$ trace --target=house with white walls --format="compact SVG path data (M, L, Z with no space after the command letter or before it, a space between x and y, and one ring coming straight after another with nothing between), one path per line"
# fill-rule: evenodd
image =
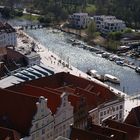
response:
M101 33L105 34L108 34L110 32L123 31L126 27L125 22L116 18L115 16L110 16L100 15L96 15L92 17L92 20L96 23L96 27L98 31L99 30Z
M73 27L78 28L86 28L88 25L90 21L89 18L88 13L75 13L71 15L70 15L68 20L70 25Z

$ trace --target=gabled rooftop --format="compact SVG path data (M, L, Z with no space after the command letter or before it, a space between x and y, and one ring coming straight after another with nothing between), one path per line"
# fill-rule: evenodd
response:
M71 140L97 140L95 139L104 140L113 140L109 137L105 136L101 134L95 133L97 132L92 132L85 130L77 128L72 127L70 137Z
M0 126L16 130L18 132L22 135L20 136L27 136L29 132L29 128L30 129L33 117L35 114L37 110L36 104L38 101L40 99L34 96L31 96L12 91L5 89L0 89Z
M84 99L85 103L87 104L88 110L90 110L96 107L101 104L118 99L118 96L114 93L107 87L104 86L80 77L75 76L68 73L60 72L62 73L57 73L53 75L45 77L44 77L30 81L28 81L24 84L19 84L15 86L9 87L8 89L20 92L34 96L43 96L47 98L48 98L48 103L54 101L50 96L60 96L63 92L67 92L69 95L69 100L74 107L75 109L78 101L80 104L79 100L81 100L78 98ZM53 112L53 114L56 110L56 108L59 104L59 103L54 106L56 107L51 107L55 105L52 102L51 104L53 105L49 105L49 107ZM57 99L56 102L57 104ZM37 92L38 90L38 94Z
M140 106L133 108L128 115L125 121L125 123L135 126L140 128Z
M53 89L45 87L44 88L31 85L22 83L22 84L17 85L12 87L7 88L7 89L19 92L23 94L30 95L30 96L34 96L38 97L43 96L48 99L48 104L47 104L50 109L54 115L56 113L57 109L61 104L61 95L66 91L60 91ZM68 99L70 103L71 103L73 107L74 105L75 112L81 99L80 96L75 95L70 93L67 94L69 94Z
M103 122L105 123L104 124L108 127L122 131L127 133L127 140L139 140L140 136L140 128L136 127L135 126L124 123L119 122L112 120L107 120Z

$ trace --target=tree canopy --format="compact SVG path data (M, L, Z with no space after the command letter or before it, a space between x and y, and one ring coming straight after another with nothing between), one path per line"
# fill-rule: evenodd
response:
M12 7L15 3L22 3L27 5L33 9L41 11L41 13L45 15L48 13L53 13L56 19L65 18L70 14L74 12L87 12L91 14L91 15L95 13L96 14L113 15L120 19L124 20L128 26L136 28L140 27L140 19L139 15L140 11L140 0L0 0L0 4Z

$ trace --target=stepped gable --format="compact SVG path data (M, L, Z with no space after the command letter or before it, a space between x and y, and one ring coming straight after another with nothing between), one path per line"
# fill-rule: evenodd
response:
M29 134L29 130L31 126L33 117L35 114L37 110L36 104L38 101L40 99L32 96L25 95L18 92L11 91L6 89L0 89L0 126L16 130L18 132L22 135L20 136L26 136Z
M14 130L2 127L0 127L0 139L3 140L20 140L20 134Z
M125 120L125 123L138 127L140 127L140 106L133 108L130 112Z
M140 128L138 127L136 127L132 125L124 123L122 123L112 120L107 120L103 122L105 123L104 124L108 127L122 131L126 132L127 134L127 140L139 140L140 136Z
M72 127L70 136L70 140L97 140L95 139L104 140L113 140L111 138L97 133L88 131L86 130L81 129Z
M74 108L74 112L78 111L79 107L80 103L81 105L82 98L78 95L76 95L74 94L75 90L68 87L61 87L61 89L54 89L46 87L45 88L45 89L50 90L54 92L58 92L56 93L61 95L63 92L69 93L68 94L68 100Z
M50 108L50 109L54 115L57 110L57 107L59 107L61 103L60 94L57 94L57 92L52 92L54 91L47 90L43 88L27 84L23 84L25 83L14 86L8 88L8 89L20 92L27 95L38 97L42 96L48 99L48 103L47 104L48 108Z

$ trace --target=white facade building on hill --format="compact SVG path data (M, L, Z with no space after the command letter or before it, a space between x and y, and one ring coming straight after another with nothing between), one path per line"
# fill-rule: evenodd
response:
M117 17L113 16L109 16L102 15L98 16L94 16L93 19L95 21L97 29L103 33L106 34L110 32L123 31L126 27L125 22L121 20L115 18Z
M86 28L88 25L90 20L89 19L88 13L74 13L74 14L69 16L69 21L70 25L76 28Z
M16 30L10 25L11 24L5 23L0 22L0 46L5 46L3 47L8 46L16 46L17 45L17 41Z

